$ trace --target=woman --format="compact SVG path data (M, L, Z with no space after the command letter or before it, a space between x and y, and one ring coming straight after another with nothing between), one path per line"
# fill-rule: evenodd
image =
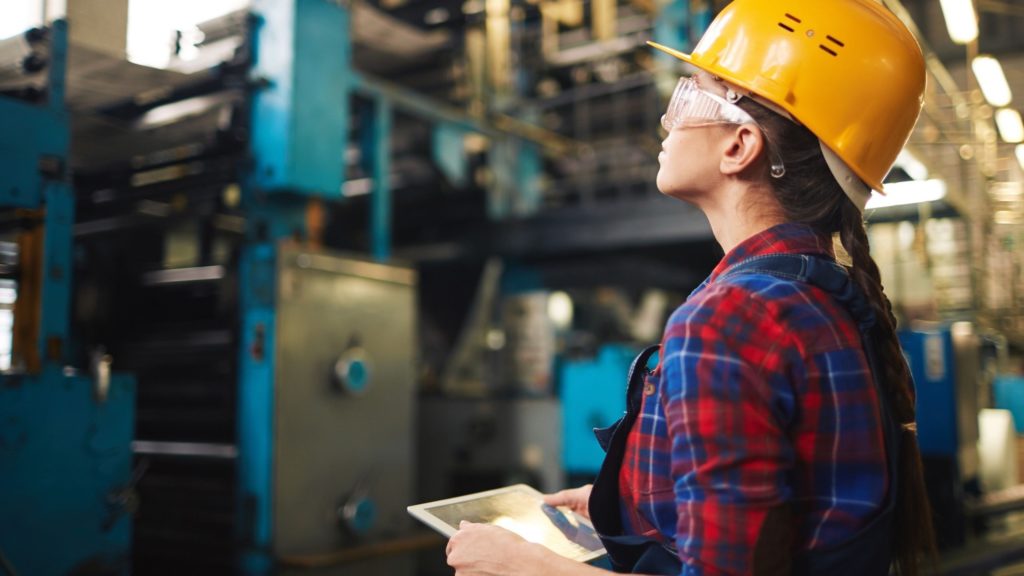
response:
M705 214L726 255L708 278L670 318L662 342L661 363L648 375L643 354L631 371L627 416L613 428L597 433L608 454L596 484L547 497L550 504L568 505L591 516L617 571L645 574L887 574L893 562L899 574L916 575L918 558L934 549L917 445L912 380L896 339L894 319L869 250L862 214L872 189L877 190L915 124L923 99L924 63L918 44L899 20L873 0L737 0L721 11L691 55L655 45L698 69L692 77L681 79L661 123L666 131L656 184L663 193L698 206ZM448 561L458 574L582 575L603 571L561 558L500 528L466 523L448 544ZM848 269L835 263L832 238L836 235L853 262Z

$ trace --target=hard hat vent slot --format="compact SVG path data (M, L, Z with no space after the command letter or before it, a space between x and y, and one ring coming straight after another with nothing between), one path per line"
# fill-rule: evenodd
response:
M825 45L820 45L821 49L833 56L838 56L837 51L839 47L844 47L845 43L829 35L826 35L827 40L833 44L834 44L834 47L830 47Z
M789 13L785 13L785 18L793 22L797 23L801 23L802 21L801 19ZM784 22L778 22L778 26L790 32L795 32L795 29L790 25Z

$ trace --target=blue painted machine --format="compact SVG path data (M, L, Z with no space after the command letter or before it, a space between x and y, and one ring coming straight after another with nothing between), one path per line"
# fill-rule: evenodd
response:
M602 347L595 358L563 361L560 365L558 376L562 398L564 431L564 465L567 475L597 475L605 454L594 437L593 428L609 426L622 416L625 410L626 379L629 366L639 350L634 346L611 344Z
M131 445L136 387L131 376L109 373L109 359L98 357L89 377L69 367L69 310L74 202L67 175L69 132L64 96L67 43L66 23L57 20L50 29L33 31L36 36L48 36L49 60L47 91L41 102L0 96L0 208L19 224L0 231L11 252L17 252L17 266L0 281L8 294L17 294L13 304L13 340L9 368L0 375L0 527L0 553L18 574L40 576L75 574L127 574L134 501Z
M918 439L924 465L924 475L934 513L937 538L940 547L962 546L966 538L966 521L964 515L964 493L978 490L978 388L980 376L980 342L970 323L959 322L951 325L941 324L900 331L899 338L913 375L916 391Z
M933 330L903 331L898 335L913 374L917 396L918 442L923 455L955 458L961 441L955 424L957 411L956 396L956 376L952 334L947 326Z

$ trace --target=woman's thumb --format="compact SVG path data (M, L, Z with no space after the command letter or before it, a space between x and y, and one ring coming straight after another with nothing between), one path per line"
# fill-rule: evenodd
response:
M566 490L562 490L553 494L543 494L543 500L546 504L550 505L555 506L563 505L568 503L568 499L566 495Z

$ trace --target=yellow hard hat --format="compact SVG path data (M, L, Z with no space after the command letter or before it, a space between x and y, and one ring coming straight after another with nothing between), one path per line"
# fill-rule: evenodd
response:
M901 21L875 0L736 0L721 10L690 55L652 42L649 44L749 92L784 110L812 132L862 180L873 189L883 191L882 182L911 133L922 108L925 83L925 63L919 44Z

